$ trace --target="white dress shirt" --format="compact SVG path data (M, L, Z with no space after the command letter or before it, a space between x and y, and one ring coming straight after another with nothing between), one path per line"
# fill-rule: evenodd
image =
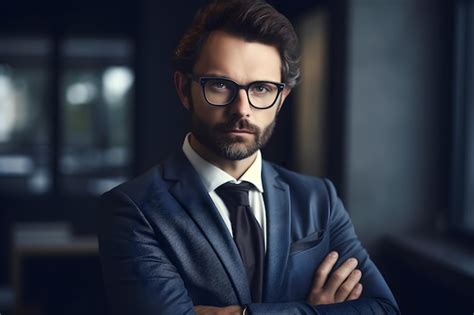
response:
M262 160L260 151L257 152L256 159L245 173L238 180L233 177L221 169L204 159L192 148L189 142L190 133L188 133L185 138L182 148L185 155L199 175L210 197L214 203L229 231L231 235L233 235L229 212L224 202L214 190L225 183L230 182L237 184L243 181L251 182L255 188L249 191L249 202L251 210L256 219L262 228L264 237L265 252L267 247L266 222L265 208L263 196L263 187L261 175L262 171Z

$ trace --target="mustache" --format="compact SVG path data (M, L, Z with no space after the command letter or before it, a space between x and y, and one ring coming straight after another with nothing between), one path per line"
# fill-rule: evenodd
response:
M251 124L248 120L240 118L216 125L215 128L218 131L225 132L233 130L243 130L251 133L255 133L259 132L259 128L255 125Z

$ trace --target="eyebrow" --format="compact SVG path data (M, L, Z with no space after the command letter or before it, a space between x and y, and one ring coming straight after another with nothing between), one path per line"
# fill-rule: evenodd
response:
M225 75L220 74L216 73L212 73L212 72L210 73L205 73L200 76L205 77L215 77L224 78L230 80L235 81L235 80Z
M213 77L225 79L229 80L241 85L246 85L257 82L264 82L279 83L283 83L279 81L278 80L264 79L253 80L244 84L239 82L236 80L225 75L221 75L213 73L206 73L199 76L202 77Z

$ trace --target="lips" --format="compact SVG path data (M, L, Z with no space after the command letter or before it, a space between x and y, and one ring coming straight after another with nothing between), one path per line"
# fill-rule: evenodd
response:
M231 130L227 130L224 132L229 133L239 133L254 134L254 132L250 130L246 129L233 129Z

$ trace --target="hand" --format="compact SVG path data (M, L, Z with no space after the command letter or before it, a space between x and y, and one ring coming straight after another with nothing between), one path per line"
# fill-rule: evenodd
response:
M313 285L308 295L307 302L313 305L326 304L330 304L357 299L359 298L362 292L362 284L359 282L362 275L361 270L355 269L358 263L355 258L350 258L345 262L327 279L330 272L333 268L338 258L338 252L331 252L323 261L316 271L314 276Z
M221 307L205 306L199 305L194 307L194 310L196 314L201 315L241 315L242 311L242 307L238 305L234 305L225 307Z

